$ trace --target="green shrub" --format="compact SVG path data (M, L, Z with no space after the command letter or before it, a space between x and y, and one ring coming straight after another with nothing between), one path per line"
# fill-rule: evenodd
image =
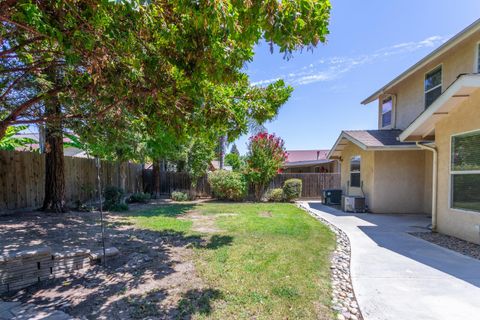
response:
M270 190L267 196L267 200L273 202L281 202L284 200L284 196L283 189L281 188L277 188Z
M180 201L185 201L189 200L189 198L188 193L180 191L173 191L171 194L171 198L172 200L182 202Z
M151 195L147 193L139 192L131 195L128 200L129 203L149 203L147 202L151 199Z
M109 186L105 188L104 195L105 198L104 207L106 210L117 211L124 211L128 210L128 205L123 202L124 193L123 189L117 187L111 186Z
M244 177L241 173L230 171L222 170L218 170L213 172L209 173L208 178L209 183L211 187L213 193L218 199L240 201L245 197L247 190L247 185Z
M285 200L290 201L291 201L300 197L302 192L302 180L298 179L289 179L284 182L283 188L283 192Z

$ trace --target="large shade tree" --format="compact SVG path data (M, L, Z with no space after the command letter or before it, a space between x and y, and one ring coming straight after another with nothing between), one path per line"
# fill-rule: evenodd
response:
M183 132L184 128L200 125L217 126L236 116L229 104L223 106L212 102L219 87L230 86L243 79L242 66L253 58L253 46L263 37L288 57L295 50L305 46L312 47L325 40L330 8L329 0L251 1L133 1L60 1L5 0L0 3L0 34L2 45L0 53L0 109L7 115L0 119L0 138L4 136L8 127L15 124L46 123L46 192L44 208L59 211L64 209L64 193L62 153L63 147L62 130L75 120L79 120L87 126L106 117L122 118L126 112L140 119L159 121L175 131Z

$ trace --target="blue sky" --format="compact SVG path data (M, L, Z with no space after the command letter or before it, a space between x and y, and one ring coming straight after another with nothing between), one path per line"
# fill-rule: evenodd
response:
M283 60L283 55L277 52L270 53L268 44L262 43L256 47L254 60L245 67L252 82L258 84L266 84L281 77L295 89L290 99L282 108L277 118L266 125L269 132L275 133L284 139L287 149L330 149L342 129L377 129L377 110L375 102L364 107L360 102L383 85L480 17L480 0L398 0L394 1L376 0L361 1L353 0L331 0L332 7L328 41L325 45L320 45L312 51L295 52L291 60ZM242 137L236 143L242 154L246 152L247 137Z

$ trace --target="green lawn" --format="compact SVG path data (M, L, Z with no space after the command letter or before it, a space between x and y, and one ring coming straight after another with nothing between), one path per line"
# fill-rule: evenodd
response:
M193 247L195 264L197 273L215 294L194 315L194 319L329 319L332 315L329 308L330 300L330 268L329 257L335 245L334 235L328 228L293 205L289 204L205 203L196 205L167 205L131 217L138 227L159 231L171 230L189 235L199 235L210 241L207 245ZM177 218L192 210L198 215L205 215L211 222L213 218L217 232L205 234L192 231L193 221Z

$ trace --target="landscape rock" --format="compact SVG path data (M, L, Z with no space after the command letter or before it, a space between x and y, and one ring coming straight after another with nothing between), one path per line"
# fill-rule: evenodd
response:
M312 216L326 225L336 234L336 248L332 255L331 262L332 296L332 308L335 313L337 313L337 319L342 320L362 320L363 318L351 284L350 265L350 259L351 253L350 242L347 235L340 229L318 215L307 206L299 203L299 207L305 210Z

